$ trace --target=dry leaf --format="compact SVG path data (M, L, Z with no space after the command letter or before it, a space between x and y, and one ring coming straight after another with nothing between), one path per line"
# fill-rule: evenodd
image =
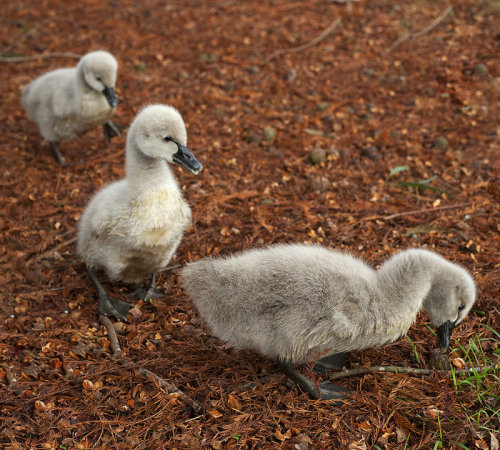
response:
M482 450L489 450L489 448L487 444L484 439L477 439L479 440L474 440L474 443L476 447Z
M458 369L462 369L465 368L466 364L464 360L462 358L458 357L456 358L451 359L452 364Z
M211 409L207 412L214 418L217 418L222 416L223 414L216 409Z
M373 426L367 421L363 421L365 422L359 423L357 425L361 430L366 431L371 431L373 430Z
M83 388L85 391L89 391L94 389L94 383L93 385L92 381L85 379L82 384Z
M81 341L71 349L69 353L72 357L77 358L85 358L87 354L88 348L86 344L82 341Z
M241 411L242 407L239 401L231 394L228 397L228 405L233 409L238 410L236 411Z

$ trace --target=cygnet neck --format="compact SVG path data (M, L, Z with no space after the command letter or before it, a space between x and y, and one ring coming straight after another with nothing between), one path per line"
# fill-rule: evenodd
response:
M397 308L397 304L403 304L410 308L420 309L431 288L437 272L440 268L439 259L432 253L424 250L412 249L397 254L392 257L381 266L378 272L378 276L379 286L384 296L389 299L395 299L391 302Z
M126 163L126 179L132 191L137 195L158 187L165 186L171 186L177 189L177 183L171 170L165 160L152 158L141 152L136 143L129 139L127 140Z

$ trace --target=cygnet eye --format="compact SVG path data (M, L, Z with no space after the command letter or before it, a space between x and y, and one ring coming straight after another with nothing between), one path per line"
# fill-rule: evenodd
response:
M100 76L96 76L97 81L101 82L102 80Z
M458 311L462 311L465 307L465 306L466 305L462 304L458 307Z
M172 138L170 136L166 136L165 138L164 136L164 141L168 142L172 141Z

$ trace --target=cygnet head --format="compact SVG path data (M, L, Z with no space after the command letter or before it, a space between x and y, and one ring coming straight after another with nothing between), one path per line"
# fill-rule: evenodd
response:
M168 105L155 104L144 107L139 113L133 122L128 135L129 143L135 146L144 156L154 159L160 159L170 163L175 162L195 174L202 170L203 166L195 157L187 146L187 135L185 125L181 115L176 109Z
M423 301L423 305L430 317L433 324L438 330L438 341L440 350L444 352L448 349L451 335L453 328L463 320L470 310L476 299L476 287L473 279L467 271L461 267L444 260L442 268L436 265L434 279L430 291Z
M111 107L115 108L118 104L118 100L115 95L114 88L116 80L118 64L115 58L109 53L105 51L95 51L89 53L82 57L78 65L82 72L84 80L88 86L104 95Z

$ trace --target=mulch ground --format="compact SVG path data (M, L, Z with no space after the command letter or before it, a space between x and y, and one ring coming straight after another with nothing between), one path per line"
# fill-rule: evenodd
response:
M1 102L0 109L0 272L0 361L0 442L8 448L227 448L231 447L336 448L434 448L439 440L448 448L494 448L495 440L470 417L498 408L498 378L490 379L491 394L479 395L477 385L458 392L449 376L437 371L425 376L376 373L342 379L337 382L356 391L342 406L312 400L285 381L274 362L250 352L234 351L210 335L181 288L176 270L160 273L159 286L172 289L170 298L137 304L127 323L116 325L127 364L114 359L105 328L99 323L95 291L75 250L74 239L78 220L91 195L104 185L123 176L125 135L106 144L100 128L61 146L67 165L59 166L20 106L20 89L32 79L53 68L74 65L78 60L58 52L82 54L98 48L111 51L119 61L117 92L121 100L114 121L128 125L142 105L155 102L170 103L180 110L188 126L189 146L206 168L198 176L173 168L193 211L193 220L171 264L282 242L311 242L349 251L377 265L399 250L413 246L433 249L472 272L480 290L475 311L455 330L452 357L465 359L464 350L474 338L489 361L498 361L499 271L500 12L498 2L472 0L403 2L384 1L341 3L323 0L296 1L109 1L15 0L1 6L0 48L4 56L43 56L0 63ZM412 339L348 355L348 367L388 364L427 368L435 342L423 313L407 335ZM204 408L198 415L140 368L145 368L178 387ZM126 299L133 287L107 283L112 295ZM258 378L275 374L271 381L259 383Z

